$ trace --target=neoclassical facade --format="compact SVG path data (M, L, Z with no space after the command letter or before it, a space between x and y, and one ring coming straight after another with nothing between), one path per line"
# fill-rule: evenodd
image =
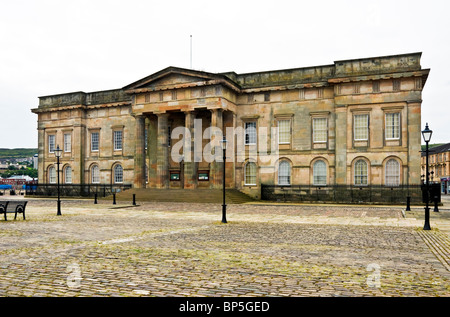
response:
M421 116L422 91L430 70L422 68L420 63L421 53L408 54L339 61L329 65L243 74L229 73L212 73L174 67L169 67L119 89L87 93L79 92L39 97L39 107L31 110L38 115L39 183L52 183L56 181L55 147L60 146L63 150L61 161L61 179L63 183L80 184L131 184L136 188L222 188L223 171L221 140L224 134L227 141L225 172L227 188L236 188L255 197L260 197L261 184L288 186L298 184L322 186L340 184L360 186L375 185L397 186L403 184L420 184Z

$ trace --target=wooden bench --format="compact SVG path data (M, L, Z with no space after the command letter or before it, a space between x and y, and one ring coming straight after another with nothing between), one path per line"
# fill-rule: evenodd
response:
M24 221L25 219L25 210L27 203L27 201L13 200L11 201L0 201L0 214L3 213L5 221L7 221L7 213L14 213L15 215L14 220L16 220L17 214L22 212Z

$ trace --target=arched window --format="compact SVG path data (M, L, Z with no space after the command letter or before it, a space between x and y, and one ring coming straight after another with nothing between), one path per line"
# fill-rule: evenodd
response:
M323 160L319 160L314 163L313 168L313 185L326 185L327 183L327 171L326 164Z
M289 162L285 161L281 161L279 164L278 177L278 184L281 185L290 185L291 183L291 171Z
M252 162L248 162L245 166L245 185L256 185L256 178L257 168L256 164Z
M354 170L354 184L357 185L368 185L368 166L367 162L361 159L355 163Z
M72 168L70 166L66 166L64 169L64 179L66 184L71 184L72 182Z
M94 184L100 183L100 173L99 166L97 165L93 165L91 169L91 182Z
M387 161L385 168L385 185L388 186L399 186L400 184L400 164L397 160L393 159L391 159Z
M56 170L54 166L51 166L48 171L49 183L54 184L58 181L57 180Z
M118 164L114 166L114 183L123 183L123 169L121 165L119 164Z

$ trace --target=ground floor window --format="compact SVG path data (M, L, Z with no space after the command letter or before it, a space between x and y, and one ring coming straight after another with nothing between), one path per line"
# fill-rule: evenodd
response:
M394 159L390 159L386 164L385 169L385 182L386 186L399 186L400 182L400 165L398 161Z
M255 163L251 162L250 162L246 164L245 169L245 185L256 185L256 177L257 167Z
M368 166L367 162L361 159L355 163L354 170L354 184L357 185L368 185Z
M118 164L114 166L114 183L123 183L123 169L121 165L119 164Z

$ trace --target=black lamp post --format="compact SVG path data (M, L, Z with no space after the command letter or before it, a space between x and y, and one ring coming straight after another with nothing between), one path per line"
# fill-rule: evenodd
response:
M426 126L422 133L423 138L426 144L426 163L425 184L425 200L426 204L425 209L425 222L423 230L431 230L429 218L430 217L429 212L430 211L429 204L429 151L429 147L428 142L429 144L432 134L432 130L429 129L428 124L426 122Z
M227 223L226 218L226 209L225 192L225 167L226 157L227 141L225 136L223 136L223 140L221 141L223 153L223 196L222 215L222 223Z
M57 214L58 216L61 215L61 210L60 191L60 171L59 167L60 163L60 158L62 154L62 149L60 149L59 145L58 145L54 152L57 159L57 192L58 196L57 205Z

